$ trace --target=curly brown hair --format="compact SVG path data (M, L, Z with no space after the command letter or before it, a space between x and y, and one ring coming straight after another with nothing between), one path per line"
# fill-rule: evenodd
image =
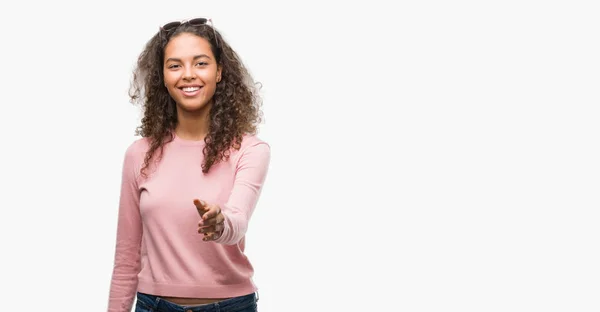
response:
M259 89L238 55L215 29L210 25L193 26L186 23L168 32L160 31L150 39L139 56L134 70L129 95L132 103L141 105L143 113L141 125L137 127L135 133L150 140L150 147L146 154L142 171L143 176L155 154L159 150L158 158L162 156L163 146L174 139L173 131L178 123L176 104L164 85L163 67L165 48L170 39L182 33L191 33L207 40L218 64L222 66L222 81L217 85L209 115L209 124L208 133L204 139L204 161L202 165L203 172L207 173L212 165L229 158L231 148L239 149L244 134L255 134L261 119L260 107L262 102L258 93Z

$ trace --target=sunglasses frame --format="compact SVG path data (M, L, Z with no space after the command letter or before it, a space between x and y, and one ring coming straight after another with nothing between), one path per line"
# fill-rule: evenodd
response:
M215 40L218 48L219 42L214 25L211 18L201 17L187 19L186 20L174 21L167 23L160 27L159 32L162 40L163 38L163 33L168 33L173 30L186 23L192 26L196 26L209 25L213 29Z

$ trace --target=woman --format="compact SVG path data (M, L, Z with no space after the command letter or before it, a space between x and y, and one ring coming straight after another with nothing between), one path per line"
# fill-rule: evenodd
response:
M246 229L259 197L268 169L270 158L270 146L255 135L260 119L260 102L251 77L237 55L217 31L203 17L187 21L167 23L152 37L139 57L132 85L131 102L141 101L144 114L137 132L142 137L131 144L125 153L118 219L116 247L108 311L130 311L137 297L136 311L257 311L256 286L252 283L253 267L244 254Z

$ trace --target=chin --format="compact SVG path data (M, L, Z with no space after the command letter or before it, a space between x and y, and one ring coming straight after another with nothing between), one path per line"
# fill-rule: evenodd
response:
M196 112L201 111L209 107L210 105L207 103L185 103L185 102L177 106L185 111L190 112Z

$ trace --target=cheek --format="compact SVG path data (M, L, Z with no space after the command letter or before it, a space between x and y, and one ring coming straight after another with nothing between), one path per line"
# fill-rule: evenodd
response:
M163 77L163 79L165 83L168 86L172 86L177 81L173 75L165 74Z
M199 75L204 82L212 85L216 83L217 76L216 73L211 70L212 71L205 71L199 74Z

